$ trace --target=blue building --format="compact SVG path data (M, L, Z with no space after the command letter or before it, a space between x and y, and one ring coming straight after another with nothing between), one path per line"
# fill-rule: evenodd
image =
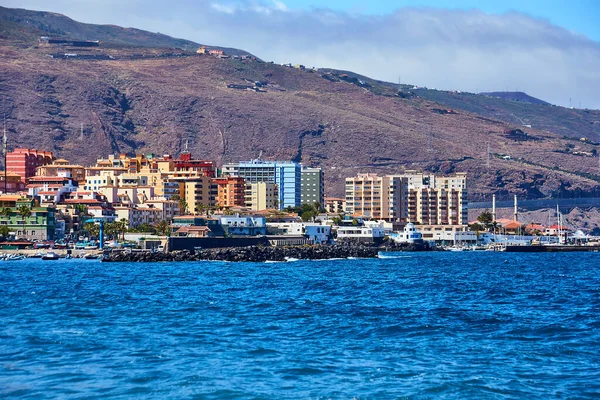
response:
M265 182L274 183L278 186L279 199L278 206L282 210L288 207L295 207L301 205L301 181L302 175L301 164L289 161L267 161L253 160L251 161L227 164L223 165L222 175L237 176L244 178L247 183Z

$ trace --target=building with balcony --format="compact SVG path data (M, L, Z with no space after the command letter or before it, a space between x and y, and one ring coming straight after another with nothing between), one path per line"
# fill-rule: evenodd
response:
M3 193L12 193L19 192L25 190L26 186L20 175L16 173L12 172L6 172L6 184L5 181L5 172L0 170L0 190Z
M231 236L249 236L266 235L267 231L266 220L265 216L240 216L239 214L232 216L224 216L220 217L220 223L224 230Z
M9 232L13 232L15 238L30 240L55 240L55 207L45 207L37 206L33 199L16 196L4 195L0 197L0 208L6 212L6 215L0 215L0 225L8 226ZM22 207L29 211L29 215L23 214L19 211Z
M282 210L288 207L295 207L301 205L301 164L289 161L269 161L253 160L253 161L225 164L222 169L222 175L227 176L235 176L244 178L247 183L252 183L263 182L276 184L278 189L278 207Z
M344 198L325 197L325 201L324 205L325 209L328 214L344 214L346 210L346 202Z
M53 154L50 152L24 148L17 148L13 151L6 154L6 168L7 172L13 172L20 176L22 180L26 183L30 177L35 176L38 167L51 164L54 158Z
M245 206L251 210L256 211L278 209L278 198L279 198L277 185L273 183L263 182L256 182L246 184L245 201Z
M401 176L379 176L376 174L358 174L357 177L347 178L345 184L346 200L346 212L352 215L364 217L371 219L390 221L405 221L406 217L406 179Z
M70 164L68 160L62 159L57 159L51 164L41 166L37 167L36 174L38 176L65 176L65 173L69 173L67 174L80 185L85 185L86 181L86 172L85 168L81 165L74 164Z
M301 204L307 204L312 205L316 203L323 207L325 202L324 195L324 176L321 168L311 168L302 166L301 171Z
M402 223L411 222L417 225L468 225L466 174L462 173L447 177L442 177L431 174L418 173L414 171L407 171L403 174L380 176L373 174L360 174L356 177L346 179L346 211L352 215Z
M213 183L217 185L217 196L216 201L217 205L224 207L245 207L245 200L246 184L244 178L238 177L225 176L223 177L213 179Z
M209 207L214 207L217 203L218 189L218 185L213 182L212 178L204 176L193 178L179 180L179 188L178 192L180 197L186 202L188 209L180 211L184 213L188 212L191 213L199 212Z

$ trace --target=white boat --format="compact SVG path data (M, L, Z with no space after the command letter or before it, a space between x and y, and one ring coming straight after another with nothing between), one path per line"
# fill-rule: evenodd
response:
M53 252L48 252L42 256L42 260L57 260L60 258L59 255Z
M402 232L393 232L389 234L390 239L397 243L415 243L422 242L422 234L418 231L413 223L407 223Z
M457 251L464 251L466 250L462 247L458 247L453 246L449 247L445 247L447 248L444 250L456 252Z

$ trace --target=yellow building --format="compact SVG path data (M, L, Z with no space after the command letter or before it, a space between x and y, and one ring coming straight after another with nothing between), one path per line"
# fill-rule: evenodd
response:
M324 206L327 213L332 214L341 214L345 213L346 209L346 200L343 198L325 197L325 204Z
M246 185L245 202L246 207L254 211L257 211L271 209L278 209L278 199L279 193L277 184L265 182L257 182L255 183L249 183Z
M218 186L214 183L210 177L204 177L204 176L179 181L179 194L180 198L184 199L187 204L187 210L180 210L184 213L197 213L199 210L216 205L216 199L218 195Z

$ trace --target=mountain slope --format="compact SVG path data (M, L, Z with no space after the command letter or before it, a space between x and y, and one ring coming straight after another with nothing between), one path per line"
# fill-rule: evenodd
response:
M521 92L496 92L476 94L466 92L429 89L407 84L398 84L376 80L348 71L329 69L320 69L325 73L329 74L337 80L343 75L362 81L369 85L367 89L374 93L391 96L399 95L404 98L416 96L442 104L450 109L460 110L479 115L483 117L501 121L514 128L531 127L545 131L554 132L573 139L587 138L595 142L600 142L600 110L576 109L555 106L542 101ZM510 94L517 93L516 97Z
M495 97L511 101L518 101L527 103L545 105L549 105L549 103L539 99L531 96L523 92L505 92L483 92L478 94L490 97Z
M192 51L196 50L202 45L192 41L174 38L160 33L155 33L133 28L124 28L113 25L102 25L88 24L75 21L61 14L49 12L33 11L0 7L0 20L2 28L0 28L0 36L12 40L33 40L42 35L80 40L100 40L104 46L135 46L159 48L175 48ZM219 47L229 54L236 55L248 55L250 54L240 49L225 48Z
M164 49L118 48L95 48L86 50L86 55L110 55L113 59L49 58L56 48L38 44L34 38L28 46L14 46L14 40L0 38L0 113L6 114L10 145L48 149L75 162L89 163L106 154L125 152L179 153L187 140L195 157L212 159L220 163L257 157L261 151L264 159L293 159L325 169L328 195L342 196L345 177L361 172L396 173L405 169L419 169L443 173L463 171L469 174L470 198L476 200L488 198L495 192L500 200L516 193L522 198L600 194L597 153L599 146L591 140L586 142L554 132L510 124L426 99L420 94L402 96L374 80L371 88L356 80L335 77L324 71L301 70L253 60L221 59L188 52L173 53Z

